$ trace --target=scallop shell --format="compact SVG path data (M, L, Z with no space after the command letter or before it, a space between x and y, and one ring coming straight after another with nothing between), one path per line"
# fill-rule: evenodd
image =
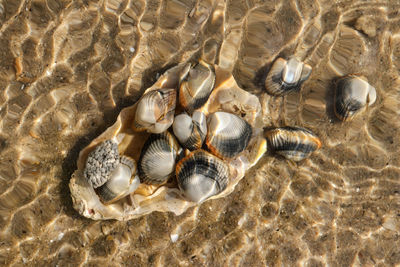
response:
M234 157L246 149L252 135L252 127L244 120L237 115L225 112L215 112L208 117L208 130L206 140L207 147L213 154L223 158L230 158Z
M126 156L122 156L118 165L112 173L111 172L110 178L105 184L99 187L96 191L100 198L103 203L109 204L118 200L126 196L135 191L138 187L140 183L138 176L136 174L136 164L134 160Z
M97 145L106 140L112 139L117 142L120 155L129 156L138 161L141 150L149 133L133 131L132 126L134 120L137 104L122 110L118 117L116 122L80 152L77 164L79 168L73 173L69 185L74 208L83 216L96 220L114 219L121 220L127 220L138 218L154 211L165 212L172 212L177 215L181 214L189 208L198 204L186 199L175 181L161 185L152 185L142 184L132 193L108 205L103 204L93 188L83 174L88 154L95 149ZM266 142L263 136L261 110L261 106L257 97L239 88L231 74L215 65L216 75L216 81L215 88L210 95L209 99L200 110L207 115L219 110L237 114L245 114L244 118L253 128L253 135L246 149L236 157L225 161L229 170L229 174L226 189L209 199L225 197L233 191L236 185L244 176L246 171L258 161L266 151ZM169 70L163 75L158 80L154 85L145 91L145 93L162 88L173 88L177 89L187 64L181 64Z
M282 127L270 130L266 132L266 137L270 146L274 152L286 158L294 161L298 161L302 160L308 156L322 145L320 140L314 133L307 129L299 127Z
M195 150L179 162L176 167L177 180L179 187L187 199L194 202L200 203L212 196L216 195L223 191L226 187L228 182L229 170L225 162L211 154L202 150Z
M173 125L173 130L174 134L184 148L186 148L192 151L201 148L207 134L207 130L206 117L203 112L199 111L194 111L192 117L185 113L179 115L175 117Z
M376 100L376 89L367 82L365 77L360 77L351 75L339 79L336 85L335 95L334 102L334 108L335 114L339 119L344 121L352 119L355 115L361 111L364 107L368 105L372 105Z
M176 89L165 88L151 91L143 95L143 97L139 100L136 112L135 119L133 126L134 130L139 131L146 130L151 133L161 133L168 129L172 125L173 121L176 103Z
M214 87L215 79L215 75L213 70L210 65L202 61L201 61L190 70L184 81L181 84L179 92L179 100L180 104L184 109L190 113L194 110L199 108L203 106L207 101Z
M266 78L265 83L265 87L267 92L272 95L279 96L290 92L295 90L299 90L303 82L307 80L310 75L312 70L311 66L300 61L294 57L292 57L287 61L281 58L277 59L272 66Z
M176 159L179 154L181 149L176 140L169 132L167 132L160 134L151 134L143 146L138 163L138 174L142 183L153 184L163 184L174 174Z

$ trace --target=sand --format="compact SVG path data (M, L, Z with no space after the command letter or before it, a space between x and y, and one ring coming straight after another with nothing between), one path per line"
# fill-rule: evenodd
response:
M187 0L85 0L81 1L63 0L1 0L0 5L0 191L0 265L9 266L323 266L393 266L400 265L400 1L306 0L257 1ZM93 221L80 216L72 207L68 184L80 151L115 121L120 110L135 103L142 93L167 69L181 62L194 62L200 58L215 63L231 71L241 87L259 97L263 107L265 127L286 125L308 127L322 139L323 147L307 159L296 164L267 153L245 176L230 195L222 199L210 200L179 215L158 212L126 222L112 221ZM377 101L351 122L340 123L332 113L333 83L338 77L349 74L364 75L377 90ZM297 56L313 67L313 72L300 91L283 97L270 97L263 88L263 80L275 58Z

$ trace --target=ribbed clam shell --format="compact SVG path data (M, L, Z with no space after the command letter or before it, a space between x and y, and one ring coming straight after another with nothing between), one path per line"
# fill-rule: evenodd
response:
M178 162L176 169L177 179L180 190L184 193L186 198L191 201L199 203L202 202L212 196L220 193L227 187L229 171L225 162L205 151L201 150L195 150Z
M109 180L111 174L116 168L120 162L120 158L118 149L118 145L115 141L111 140L106 140L98 145L94 150L89 153L86 163L84 171L84 176L92 186L94 188L100 187Z
M270 146L274 152L285 157L286 158L295 161L299 161L309 156L313 152L317 149L321 147L321 142L319 138L313 133L309 130L304 128L298 127L284 127L280 128L276 128L267 132L266 137Z
M225 112L215 112L208 117L207 122L207 132L206 143L208 148L213 154L223 158L231 158L236 156L246 148L252 136L252 127L244 120L237 115Z
M344 121L349 120L368 104L371 105L375 102L376 98L376 92L375 88L368 83L364 78L351 75L342 78L337 82L336 86L334 104L334 109L336 116L340 119Z
M107 182L96 190L96 191L100 198L103 203L108 204L112 203L128 195L136 190L140 183L139 179L136 175L136 164L134 160L126 156L122 156L120 162L114 171L111 173L110 178Z
M194 111L192 117L185 113L179 115L175 117L173 125L173 130L174 134L180 142L182 146L192 151L201 148L204 141L207 133L207 129L206 118L205 114L200 111Z
M138 163L138 174L142 183L153 184L161 184L165 182L174 174L176 162L176 159L180 149L175 138L168 132L165 132L161 134L151 134L143 146Z
M308 64L305 64L294 57L292 57L287 61L281 58L279 58L275 61L270 70L265 81L265 88L269 94L277 96L282 95L294 90L299 90L303 82L308 79L311 73L312 69Z
M185 80L181 83L179 93L179 100L181 105L184 109L190 113L204 105L208 99L213 89L215 81L215 75L214 71L210 66L205 63L201 61L200 63L191 68Z
M169 128L173 124L174 113L176 105L176 89L157 89L159 90L154 90L147 93L139 100L136 111L134 125L134 129L139 131L144 130L153 133L159 133L163 132Z

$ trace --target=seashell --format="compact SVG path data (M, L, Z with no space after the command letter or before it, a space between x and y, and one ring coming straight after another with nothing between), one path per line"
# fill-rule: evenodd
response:
M290 160L299 161L309 156L313 152L317 149L321 147L321 141L314 133L307 129L299 127L283 127L279 128L276 128L267 132L266 135L268 142L274 152Z
M182 146L192 151L201 148L204 141L207 133L207 129L206 118L205 114L200 111L194 111L192 117L185 113L179 115L175 117L173 125L173 130L174 134L180 142Z
M277 59L272 66L266 78L265 83L265 87L267 92L272 95L279 96L287 93L294 90L299 90L303 82L307 80L310 75L312 70L311 66L300 61L294 57L292 57L287 61L281 58Z
M176 104L176 89L167 89L163 89L153 90L147 93L139 100L136 111L134 125L134 130L139 131L146 130L151 133L160 133L165 131L172 125L173 121Z
M138 174L142 183L151 184L163 184L174 174L176 159L181 150L175 138L168 132L160 134L151 134L144 145L138 162Z
M86 163L84 171L84 176L94 189L95 188L99 187L106 183L110 178L111 173L116 169L120 161L120 158L118 148L118 144L113 140L106 140L98 145L93 151L89 153Z
M209 153L202 150L195 150L180 161L178 163L176 167L176 172L178 184L180 189L184 194L187 199L193 202L200 203L212 196L216 195L223 191L227 186L229 169L225 162Z
M376 100L376 92L375 88L368 83L364 77L360 77L352 75L341 78L337 83L336 86L334 102L334 111L336 116L343 121L349 120L353 118L363 108L368 105L372 105Z
M215 76L214 72L208 64L202 61L201 61L191 69L186 77L182 82L180 86L179 93L179 101L181 105L187 112L191 113L195 110L203 106L207 101L214 87L215 80Z
M95 220L104 220L113 219L124 221L139 218L154 211L163 212L171 212L178 216L198 203L189 201L182 192L174 178L168 183L154 185L141 183L138 188L125 197L106 205L101 200L98 193L98 189L94 189L85 177L84 172L88 156L93 150L103 142L110 139L118 143L119 155L128 155L138 162L145 143L150 135L144 131L140 132L131 130L138 104L122 109L115 123L107 129L80 152L77 162L77 169L72 175L69 184L73 208L83 216ZM223 111L241 115L252 126L253 134L246 149L236 157L224 161L229 170L226 188L210 199L222 198L232 193L235 187L244 176L247 170L256 164L266 150L266 141L263 135L261 105L257 97L239 87L231 73L215 65L216 84L209 98L201 110L207 116L217 111ZM161 88L178 88L182 77L187 69L188 64L179 64L165 72L150 88L146 89L145 94Z
M96 190L99 197L103 203L108 204L112 203L126 196L135 191L138 187L140 183L138 176L136 174L136 164L134 160L129 157L125 156L121 156L120 162L115 169L111 174L109 180L103 185Z
M247 146L252 135L252 127L244 120L237 115L225 112L215 112L208 117L207 123L208 133L207 131L206 143L209 150L216 156L224 158L230 158L234 157L246 149Z

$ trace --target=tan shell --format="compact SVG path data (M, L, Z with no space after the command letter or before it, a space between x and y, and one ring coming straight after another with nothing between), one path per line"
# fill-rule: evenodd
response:
M83 176L83 172L88 154L102 141L115 138L121 155L127 155L138 161L141 149L148 135L146 132L134 132L131 127L135 114L136 104L122 110L118 117L116 122L80 152L77 164L78 168L73 174L69 183L74 208L83 216L96 220L112 219L127 220L137 218L154 211L167 212L172 212L177 215L181 214L189 208L198 204L186 200L176 183L169 183L159 186L140 184L138 190L110 205L103 204L94 190ZM224 197L231 193L236 185L243 177L246 171L257 162L266 150L266 142L263 136L261 117L261 106L257 97L239 88L231 74L215 66L216 72L216 86L202 110L206 114L220 110L238 114L245 113L244 119L253 127L253 135L246 150L237 157L226 161L229 167L229 179L226 189L221 193L210 198L211 199ZM177 88L182 76L182 71L188 68L186 64L181 64L169 70L152 86L146 92L160 88Z

